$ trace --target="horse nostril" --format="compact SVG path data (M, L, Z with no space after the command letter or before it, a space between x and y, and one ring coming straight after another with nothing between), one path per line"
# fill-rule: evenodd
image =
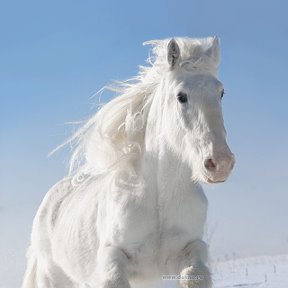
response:
M212 159L210 158L208 159L206 159L204 163L205 168L209 171L214 171L216 169L216 165Z

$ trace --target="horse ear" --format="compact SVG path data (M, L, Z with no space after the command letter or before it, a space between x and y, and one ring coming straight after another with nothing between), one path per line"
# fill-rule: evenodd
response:
M180 50L178 45L175 39L171 39L169 43L168 44L168 48L167 59L169 64L171 68L172 70L179 61L180 55Z
M218 37L213 37L211 45L206 52L206 55L213 59L216 63L219 63L220 59L220 42Z

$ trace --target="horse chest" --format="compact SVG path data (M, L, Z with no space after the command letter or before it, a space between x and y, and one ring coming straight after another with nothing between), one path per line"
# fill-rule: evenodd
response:
M190 193L180 193L171 197L147 192L140 197L135 196L126 198L121 196L122 200L117 202L119 209L116 214L117 220L117 225L113 225L115 237L114 239L120 247L124 247L125 251L130 255L133 268L140 267L153 267L158 266L165 262L168 257L179 252L188 242L202 237L203 229L206 217L207 201L201 189Z
M206 219L207 209L207 200L202 190L197 190L191 191L187 190L183 191L177 190L179 191L170 194L170 197L164 196L164 200L160 202L159 209L159 213L161 237L160 241L161 245L160 248L164 258L168 253L178 253L187 243L196 239L202 238L203 230Z

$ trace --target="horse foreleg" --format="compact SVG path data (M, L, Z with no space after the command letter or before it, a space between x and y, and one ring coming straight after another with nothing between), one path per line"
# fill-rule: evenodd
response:
M110 246L102 248L98 252L97 275L97 281L100 285L96 287L103 288L130 288L130 285L128 281L128 276L126 270L128 259L127 255L119 248Z
M186 288L208 288L212 287L211 273L206 265L208 259L208 255L207 246L205 242L201 240L196 240L187 244L179 253L176 257L177 258L169 259L173 261L174 271L180 273L180 283L181 287Z

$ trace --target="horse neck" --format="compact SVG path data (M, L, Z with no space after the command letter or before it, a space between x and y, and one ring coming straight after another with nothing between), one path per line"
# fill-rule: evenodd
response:
M171 198L176 197L175 192L179 196L180 193L184 193L188 190L192 190L197 188L198 184L192 183L191 178L192 174L191 169L186 163L181 162L179 158L170 150L168 146L163 143L163 145L156 154L155 151L146 151L143 156L142 169L144 178L150 189L158 194L160 198L163 197L167 200Z
M183 194L188 190L198 189L199 185L191 181L192 173L191 168L186 163L182 162L182 158L173 151L171 149L165 140L161 138L162 132L162 106L161 99L159 96L158 101L153 101L147 120L145 139L142 163L142 169L144 177L149 186L152 191L156 191L160 196L163 195L167 198L173 197L175 193L179 194L182 190ZM155 95L156 97L161 95Z

